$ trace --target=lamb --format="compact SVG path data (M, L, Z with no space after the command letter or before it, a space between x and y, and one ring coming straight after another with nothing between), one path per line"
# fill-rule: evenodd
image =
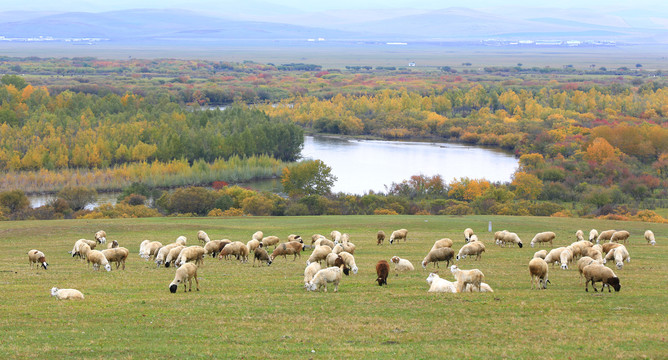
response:
M611 236L610 241L611 242L619 243L622 242L626 243L629 237L630 237L630 233L629 232L625 230L620 230L622 231L617 231Z
M406 259L399 258L398 256L394 256L390 259L395 265L395 266L394 270L397 277L399 272L414 271L414 267L410 261Z
M501 239L501 243L502 247L507 243L511 244L517 244L521 249L523 246L523 244L521 240L517 234L512 232L508 232L506 231Z
M290 234L287 238L288 242L292 241L296 241L302 243L303 243L303 240L300 235Z
M534 247L536 243L540 243L549 242L551 247L552 245L553 247L553 241L556 237L556 233L549 231L545 232L537 233L531 241L531 247Z
M573 253L570 247L566 247L560 254L560 259L561 269L568 269L568 263L572 262L573 257Z
M453 244L453 242L451 239L447 238L442 238L442 239L435 241L434 245L432 246L431 250L433 250L446 247L451 248Z
M329 267L318 271L310 282L308 283L307 288L310 291L315 291L320 289L324 287L324 292L327 292L327 283L334 283L334 292L338 292L338 286L342 277L342 271L340 267Z
M31 249L27 254L29 258L29 264L32 270L34 264L38 264L37 268L38 270L41 266L42 267L46 270L48 266L48 263L46 262L45 255L43 252L35 249Z
M646 230L644 234L644 237L648 243L649 244L654 246L656 244L654 232L653 234L652 230Z
M338 254L342 259L346 266L352 270L353 274L357 274L358 270L358 268L356 265L355 260L353 255L345 251Z
M584 241L584 234L582 230L577 230L575 236L576 234L576 241Z
M179 267L176 271L175 276L173 280L169 285L169 289L171 293L176 293L179 284L183 283L185 292L187 287L186 282L187 280L189 284L189 290L187 291L192 291L192 279L194 278L196 282L196 288L199 292L199 285L197 275L198 266L192 263L186 263Z
M143 251L143 253L141 247L140 249L140 256L146 260L148 261L152 255L154 260L157 255L159 250L163 245L160 242L156 241L151 241L151 242L143 244L144 244Z
M320 264L318 262L314 262L309 265L305 268L304 275L304 288L307 288L310 281L312 280L316 273L322 269Z
M51 290L51 296L55 296L58 300L82 300L84 299L84 295L78 290L74 289L60 289L54 286Z
M475 259L476 261L481 258L481 254L485 251L485 247L483 243L479 241L471 242L463 246L459 251L457 257L456 255L456 260L464 259L467 256L471 256L475 255L476 257Z
M597 230L596 229L592 229L589 234L589 241L593 243L598 237L599 235Z
M204 247L205 251L205 256L207 255L211 255L211 257L215 258L222 250L225 246L231 243L231 241L227 239L223 239L221 240L212 240L206 243Z
M269 246L273 246L275 247L280 241L280 239L276 236L268 236L266 237L265 237L261 240L262 246L266 248Z
M473 288L477 288L480 292L482 280L484 279L484 275L481 271L477 269L465 270L460 270L456 265L452 265L450 269L453 274L457 280L457 292L462 292L467 284L472 284Z
M604 264L609 260L614 258L617 269L621 270L623 267L623 263L625 260L630 263L630 257L628 251L625 246L622 245L616 248L615 248L608 253L605 258L603 262Z
M377 245L382 245L383 241L384 241L386 236L384 232L385 231L379 230L377 233Z
M535 253L534 252L533 258L538 258L545 259L545 258L547 255L547 250L540 250Z
M546 263L551 264L553 265L557 263L561 260L560 255L561 257L561 252L565 250L567 248L565 247L561 247L553 249L546 255L545 259Z
M601 232L597 238L596 239L596 243L599 243L605 241L609 241L614 233L617 231L615 230L607 230L602 232Z
M114 240L112 242L108 244L107 249L118 248L119 246L119 245L118 241Z
M457 289L454 283L447 280L439 277L437 273L430 273L426 281L430 286L428 292L437 292L456 293Z
M169 266L174 264L175 261L178 257L180 253L185 247L186 246L182 245L177 244L177 246L176 246L169 251L165 259L164 265L168 268Z
M607 254L608 253L613 249L622 245L618 243L609 242L602 245L602 252Z
M330 234L331 240L335 242L335 243L340 242L342 234L338 231L337 230L333 230Z
M314 245L316 247L324 245L328 246L333 249L335 246L334 242L330 240L323 237L315 241Z
M469 242L471 237L474 233L472 229L470 228L466 228L464 231L465 242Z
M304 244L297 241L289 241L291 242L284 243L276 246L274 250L270 256L270 261L273 262L276 257L282 255L287 261L287 255L294 255L293 261L295 261L298 256L301 257L301 253L303 249Z
M380 260L376 265L377 278L376 281L377 281L379 286L382 286L383 284L387 285L387 278L389 273L390 267L389 263L385 260Z
M408 241L407 240L407 234L408 230L406 229L401 229L393 231L390 237L390 244L394 244L392 243L396 240L404 239L404 242Z
M173 243L164 246L159 249L158 253L155 258L155 262L158 268L163 264L165 264L165 261L170 251L175 247L179 246L181 246L175 243Z
M549 280L548 277L548 267L547 262L540 258L533 258L529 263L529 270L531 278L531 289L534 289L534 282L536 289L546 289L547 284Z
M197 236L198 240L203 242L204 245L211 241L207 233L201 230L199 230L197 234Z
M96 247L97 243L96 241L83 239L78 239L75 243L73 248L71 252L68 253L72 254L72 257L77 256L82 257L83 255L81 249L82 244L84 244L88 245L90 249L94 249Z
M617 293L621 288L619 279L609 267L603 266L599 264L592 264L584 267L583 272L585 279L586 290L588 293L588 285L590 281L595 292L598 292L595 286L595 282L602 282L601 293L607 284L609 292L611 292L610 287L611 285Z
M271 265L272 261L269 257L269 255L265 249L261 247L258 247L254 252L254 258L253 267L255 267L255 261L258 260L261 266L263 261L266 261L268 265Z
M102 265L107 272L111 271L111 267L107 259L104 254L100 251L96 250L90 250L85 254L87 259L87 263L93 263L93 270L99 270Z
M486 284L488 283L481 282L479 291L478 292L486 293L487 292L492 293L494 292L490 285ZM475 289L472 284L467 284L464 289L463 292L476 292Z
M122 265L122 270L126 269L125 268L125 262L129 254L129 250L123 247L114 248L102 250L103 255L107 258L108 262L116 262L117 269Z
M318 262L319 263L323 260L325 260L328 254L332 252L332 248L326 245L322 245L315 248L307 261L306 265L309 265L314 262Z
M600 265L601 263L594 259L588 256L583 256L583 257L579 259L577 263L579 271L580 283L582 282L583 276L583 271L584 267L590 265L594 263Z
M177 244L185 246L187 242L187 238L184 236L179 236L175 241Z
M235 255L237 259L243 262L248 262L249 251L246 245L239 241L235 241L223 247L217 258L221 259L228 255Z
M98 231L94 234L94 236L95 240L99 243L103 244L106 243L106 232L102 230Z
M427 264L433 262L435 267L439 267L438 262L442 261L446 261L446 266L449 266L449 263L452 259L454 255L454 250L449 247L444 247L440 248L431 250L422 261L422 265L423 269L426 269Z

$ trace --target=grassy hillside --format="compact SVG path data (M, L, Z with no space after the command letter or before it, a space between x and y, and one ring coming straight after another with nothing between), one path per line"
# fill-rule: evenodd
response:
M425 216L325 216L309 217L180 218L3 222L0 231L0 283L1 333L0 352L6 358L26 358L42 352L54 357L111 358L295 358L555 358L608 356L622 358L662 358L667 352L665 315L668 311L667 224L553 218L472 216L468 217ZM195 243L197 230L206 230L212 239L227 238L246 242L257 229L284 239L292 232L309 238L312 233L328 234L333 229L349 233L357 248L355 255L360 272L343 279L338 293L312 293L303 290L303 271L309 250L296 261L280 259L267 268L208 258L199 270L200 292L170 294L168 288L175 270L156 267L137 256L140 241L148 239L169 243L184 234L191 245ZM623 285L620 293L586 293L579 283L577 267L566 270L550 267L551 286L545 291L531 291L527 265L535 250L527 245L536 232L550 230L557 232L557 246L572 243L576 229L588 230L627 229L633 234L628 248L632 259L622 270L615 270ZM488 247L481 261L459 260L460 269L479 268L495 291L491 294L428 294L425 280L429 272L418 265L436 239L447 237L453 238L455 252L463 245L463 229L471 226ZM131 251L125 271L95 272L68 254L77 238L91 238L99 228ZM391 277L386 288L375 285L375 262L395 255L407 258L417 267L415 272ZM494 230L507 229L518 233L526 245L524 249L494 246L486 225L491 219ZM381 229L387 233L399 227L409 228L409 241L395 245L375 245L375 233ZM82 302L57 301L48 294L52 286L80 289L87 298ZM45 252L50 266L48 271L29 269L26 252L34 247ZM641 235L649 227L658 236L655 248L647 245ZM440 276L453 280L443 263Z

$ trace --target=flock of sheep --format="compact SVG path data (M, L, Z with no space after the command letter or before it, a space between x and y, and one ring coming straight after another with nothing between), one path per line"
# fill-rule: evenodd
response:
M222 259L234 259L247 263L252 252L254 268L257 261L271 265L277 257L293 255L293 262L306 247L301 236L292 234L288 236L287 242L281 243L277 236L264 236L263 231L257 231L247 243L225 239L212 241L204 231L199 231L197 237L201 245L186 246L187 239L183 236L178 237L175 242L165 245L157 241L143 240L140 245L139 256L147 261L153 260L157 267L177 267L174 278L168 287L170 292L175 293L180 285L184 285L184 291L191 291L193 278L199 292L198 269L206 256ZM612 259L620 271L626 262L630 262L630 254L624 245L630 236L628 231L607 230L600 233L591 229L588 239L584 239L584 233L579 229L576 233L576 241L569 246L537 251L528 264L532 288L545 289L550 282L548 278L549 264L559 264L563 270L576 260L581 280L584 276L586 292L590 281L596 292L595 282L602 282L602 289L607 286L619 291L621 287L619 279L612 270L604 265ZM328 284L333 284L335 293L344 275L357 274L358 270L354 256L356 246L350 240L349 234L334 230L330 234L330 239L318 233L311 236L311 254L306 262L304 273L304 288L309 291L327 291ZM465 245L461 247L455 256L452 240L448 238L437 240L424 258L421 264L424 270L431 263L438 268L440 262L445 262L454 277L454 282L441 277L435 272L429 274L426 280L429 286L428 292L493 292L492 288L484 282L484 274L478 269L463 270L449 263L471 256L480 261L485 245L471 229L467 228L464 232ZM116 269L125 269L125 262L129 254L128 248L120 247L117 241L110 242L104 250L95 250L97 244L106 244L106 232L97 231L93 240L78 239L69 254L84 260L96 270L103 268L107 271L112 271L111 263L116 263ZM517 245L521 248L523 243L517 234L504 230L494 233L494 241L498 246ZM84 295L76 289L60 289L53 287L50 294L58 299L83 299ZM379 286L386 285L391 266L385 259L376 263L377 281ZM48 269L45 253L34 249L28 252L29 265ZM394 264L394 274L416 270L409 260L394 256L389 261ZM536 234L530 243L531 247L543 243L552 243L557 234L548 231ZM408 229L400 229L391 233L389 240L390 244L402 239L407 242ZM655 237L650 229L643 234L649 244L656 245ZM382 230L377 235L377 245L382 245L386 236ZM274 247L271 254L266 250L270 247Z

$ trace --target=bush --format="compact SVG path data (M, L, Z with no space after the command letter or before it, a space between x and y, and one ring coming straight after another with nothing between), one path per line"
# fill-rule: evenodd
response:
M258 194L247 198L242 201L242 208L244 212L252 215L261 216L267 216L271 215L273 207L273 200L266 196Z
M181 188L176 190L164 200L164 196L159 200L159 204L164 206L171 213L192 213L200 215L206 215L214 206L214 194L210 191L201 187L190 187L186 188Z
M0 193L0 207L6 208L9 213L13 213L27 209L30 205L30 201L23 191L19 190L13 190Z
M377 209L375 210L374 211L374 215L398 215L398 214L395 210L389 209Z
M234 205L234 201L231 196L227 195L228 194L223 194L223 195L217 198L214 203L214 207L223 211L228 209L232 207Z
M292 204L288 205L285 211L285 215L288 216L300 216L309 215L309 211L308 207L304 204L300 203L290 203Z
M72 210L77 211L84 209L87 205L93 203L96 199L97 195L97 191L94 189L83 187L66 187L61 190L57 195L57 197L66 200Z

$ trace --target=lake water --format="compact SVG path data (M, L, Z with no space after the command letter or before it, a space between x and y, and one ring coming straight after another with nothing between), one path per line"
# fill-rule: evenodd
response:
M332 173L338 178L333 187L333 191L357 194L362 194L372 190L376 192L385 192L393 182L397 183L419 174L428 176L441 175L445 182L464 177L479 179L483 178L493 182L508 182L518 165L518 160L511 154L493 149L449 143L407 142L372 140L354 140L331 137L320 137L306 136L302 154L304 158L319 159L332 168Z

